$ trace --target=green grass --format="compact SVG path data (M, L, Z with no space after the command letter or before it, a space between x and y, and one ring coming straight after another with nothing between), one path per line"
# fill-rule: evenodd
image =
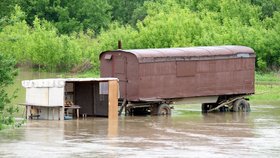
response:
M100 76L99 72L89 71L83 73L77 74L77 77L82 78L88 78L86 77L93 78L99 78Z
M250 96L250 100L255 103L272 103L279 104L280 106L280 74L278 73L259 73L257 72L255 76L255 95Z
M88 71L80 73L62 73L59 75L58 76L58 77L65 78L100 78L100 76L99 72L98 72L91 70L89 71Z
M271 101L275 102L273 101L279 101L280 103L280 85L266 85L256 84L255 89L256 87L255 93L256 94L250 97L253 102L256 101L263 101L267 102Z
M273 82L278 82L279 84L280 80L280 73L271 72L269 73L264 73L256 72L255 75L255 79L257 83L266 82L271 82L275 83Z

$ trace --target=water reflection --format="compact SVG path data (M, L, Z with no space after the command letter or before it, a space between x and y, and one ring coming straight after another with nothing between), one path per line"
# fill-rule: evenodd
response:
M248 123L250 116L249 118L250 113L248 112L220 112L216 113L202 113L204 122L208 122L225 123L234 123L232 122L241 123Z

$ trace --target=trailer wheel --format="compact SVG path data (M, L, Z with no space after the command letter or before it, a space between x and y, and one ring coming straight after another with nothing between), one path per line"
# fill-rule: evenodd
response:
M207 103L203 103L201 106L202 113L207 113L207 112L209 109L209 107Z
M242 99L240 99L236 100L233 104L233 106L232 111L235 112L241 112L239 111L246 112L250 112L250 105L246 100Z
M218 106L217 105L216 103L203 103L201 106L202 113L207 113L208 111L209 110Z
M133 115L138 116L145 115L149 114L148 109L149 108L135 108L132 110L133 112L132 111Z
M157 115L171 115L171 109L169 105L167 104L162 104L158 106Z

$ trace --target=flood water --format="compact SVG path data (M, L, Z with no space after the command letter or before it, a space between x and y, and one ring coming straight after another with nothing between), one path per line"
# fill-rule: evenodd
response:
M19 128L0 131L0 157L29 157L130 157L216 157L279 157L280 151L280 103L266 104L257 104L251 103L252 112L248 113L211 113L203 115L200 111L200 105L189 105L175 106L171 117L152 116L122 116L117 120L113 121L109 121L105 118L81 118L78 120L54 121L34 120L28 120L26 124ZM16 85L20 88L20 81L26 79L39 78L38 74L32 73L28 72L21 72ZM20 96L17 102L24 101L24 89L20 89ZM48 74L40 78L56 76L54 74Z
M252 105L252 112L248 113L210 113L203 116L200 112L200 107L196 105L176 106L171 117L145 116L122 116L116 121L109 121L105 118L89 118L76 120L58 121L30 120L23 127L11 130L5 130L0 132L0 157L242 157L278 157L280 153L280 106L274 105Z

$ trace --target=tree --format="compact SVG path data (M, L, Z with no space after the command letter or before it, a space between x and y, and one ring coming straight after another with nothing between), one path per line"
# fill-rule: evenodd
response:
M64 0L21 0L20 5L24 11L27 15L27 23L32 26L35 19L35 17L46 20L53 23L58 29L60 33L69 34L74 31L78 32L82 30L92 29L97 32L102 28L106 28L109 24L111 19L110 11L111 7L106 1L100 0L70 0L72 1Z
M134 17L138 15L140 16L139 14L141 9L142 12L144 10L142 10L144 2L147 2L151 0L120 0L122 1L114 0L108 0L108 2L112 7L112 20L114 21L118 21L119 23L126 24L133 22L135 22L135 21ZM135 12L136 10L136 14Z
M30 32L30 28L29 27L25 21L25 14L21 9L19 6L15 6L14 11L9 17L9 18L6 22L6 24L2 26L2 30L0 32L0 40L1 38L0 45L0 52L6 54L12 55L17 61L18 63L26 61L28 53L29 40L28 37Z
M13 12L14 8L14 7L18 1L19 0L1 0L0 3L0 19L4 18L5 17L9 17L12 12Z
M33 23L33 27L27 25L27 24L23 18L25 14L21 11L20 7L16 6L14 12L11 16L9 20L7 25L3 27L2 31L0 31L0 51L4 54L8 54L14 57L19 64L30 63L34 66L40 66L45 69L51 71L58 71L56 70L66 71L72 68L74 65L79 63L82 59L81 55L82 50L75 40L75 38L71 39L69 36L63 35L59 35L57 30L50 22L36 18Z
M261 7L262 12L261 16L263 20L264 19L267 17L273 17L274 12L279 11L280 11L280 1L278 0L251 0L251 2L252 4L257 5Z
M9 96L5 89L8 85L12 84L15 77L17 73L15 66L16 61L13 59L0 53L0 130L4 128L5 124L6 125L14 124L15 122L13 114L13 113L18 110L11 106L8 105L11 103L11 99L15 97L13 96Z

